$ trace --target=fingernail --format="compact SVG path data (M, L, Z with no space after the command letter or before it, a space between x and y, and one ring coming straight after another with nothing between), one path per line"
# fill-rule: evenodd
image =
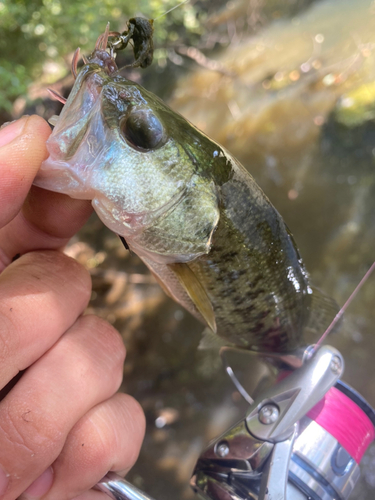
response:
M0 467L0 498L6 492L9 482L9 474L6 474L4 470Z
M40 498L47 493L50 489L52 485L53 481L53 471L52 467L50 467L44 471L24 492L20 498L27 500L36 500Z
M6 124L4 124L0 130L0 147L4 146L8 144L21 134L24 128L25 124L27 120L23 118Z
M1 130L6 127L15 122L16 122L16 120L12 120L12 121L5 122L0 126L0 130Z

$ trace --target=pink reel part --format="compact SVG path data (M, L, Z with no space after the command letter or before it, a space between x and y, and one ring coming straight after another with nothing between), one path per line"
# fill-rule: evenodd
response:
M375 436L375 411L360 394L340 380L316 406L312 408L300 422L300 431L294 445L290 464L289 483L292 490L296 489L307 497L316 500L336 499L345 500L349 498L360 475L359 463Z

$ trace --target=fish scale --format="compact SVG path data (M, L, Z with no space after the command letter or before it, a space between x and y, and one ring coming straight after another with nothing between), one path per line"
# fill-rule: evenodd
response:
M253 212L254 205L244 202L236 188L237 197L232 196L229 205L223 205L220 211L220 220L213 238L212 251L206 256L202 256L196 261L189 264L200 280L206 284L208 295L213 304L219 335L224 331L230 332L230 341L236 345L248 348L255 345L260 349L276 351L292 350L300 345L305 317L307 310L304 304L307 296L309 283L299 261L299 255L280 217L279 222L278 238L273 232L260 231L257 222L265 224L264 209L255 217ZM301 289L298 293L288 277L288 268L293 266ZM273 207L269 205L271 219L278 219ZM229 240L230 246L222 245ZM271 239L273 244L268 244Z

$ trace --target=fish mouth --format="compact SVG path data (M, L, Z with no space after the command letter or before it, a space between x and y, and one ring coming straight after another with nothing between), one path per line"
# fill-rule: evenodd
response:
M85 190L85 185L79 177L75 173L69 164L63 161L57 161L50 156L42 164L33 182L35 186L51 191L67 194L75 199L92 200L95 194L86 189Z
M88 125L93 108L100 102L100 96L104 81L104 77L102 69L96 64L88 64L82 68L77 78L70 94L57 120L53 131L50 137L47 141L47 148L51 154L59 160L68 158L73 156L76 144L79 143Z
M34 181L34 185L49 190L66 194L79 199L92 199L94 195L88 191L82 175L84 167L80 167L80 158L73 158L79 150L89 127L91 118L97 111L100 106L100 96L103 84L102 68L95 64L88 64L82 68L52 132L46 143L49 156L43 163Z

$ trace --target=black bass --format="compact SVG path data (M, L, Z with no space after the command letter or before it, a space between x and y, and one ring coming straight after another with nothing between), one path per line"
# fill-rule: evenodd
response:
M67 194L74 198L91 200L98 215L109 228L124 238L129 248L139 256L158 279L167 293L199 319L227 343L246 348L272 352L289 352L305 343L308 330L320 334L334 314L332 301L313 289L293 238L282 218L245 168L222 147L209 138L147 90L119 75L114 59L106 50L108 36L102 35L93 54L82 68L47 144L50 156L43 164L35 182L38 187Z

